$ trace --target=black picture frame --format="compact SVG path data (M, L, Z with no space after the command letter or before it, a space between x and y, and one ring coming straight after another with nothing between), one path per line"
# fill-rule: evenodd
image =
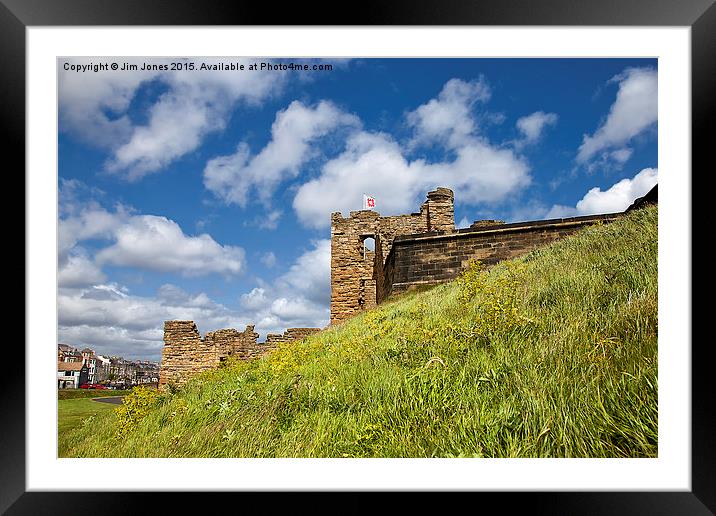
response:
M691 27L692 133L692 170L713 170L708 153L713 144L709 129L713 126L716 91L716 6L713 0L604 0L587 2L571 0L491 0L487 1L421 0L390 2L370 1L352 5L337 2L323 7L289 2L279 8L268 2L216 2L185 0L0 0L0 134L7 145L4 158L14 158L15 170L25 170L25 29L31 26L192 25L380 25L687 26ZM469 501L458 493L437 497L418 492L400 496L403 513L411 506L426 510L446 510L445 502L463 502L476 510L487 510L486 502L499 504L504 508L542 514L716 514L716 433L713 422L714 410L709 357L710 339L682 343L686 349L691 344L692 368L692 484L690 492L533 492L469 493ZM232 510L271 512L278 508L273 493L192 493L70 492L25 492L25 362L17 360L4 370L3 388L0 392L0 414L4 415L0 435L0 511L9 514L123 514L137 512L144 514L163 513L168 504L177 504L183 512L199 506L213 513L227 502ZM313 513L365 513L377 509L372 493L348 493L340 502L340 509L321 495L321 502L316 502L316 493L292 493L290 502L296 511L305 506Z

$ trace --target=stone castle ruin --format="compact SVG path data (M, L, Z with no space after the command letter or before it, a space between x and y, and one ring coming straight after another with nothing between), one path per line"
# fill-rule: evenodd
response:
M331 214L331 280L330 325L340 323L362 311L376 306L390 296L421 285L433 285L453 280L475 259L489 265L523 255L592 224L610 222L620 217L622 213L511 223L495 220L478 220L466 229L456 229L454 222L454 195L451 189L440 187L430 192L417 213L383 217L373 210L352 211L346 219L338 212ZM230 355L246 360L263 356L282 343L298 341L321 330L317 328L291 328L280 334L268 334L265 343L259 343L253 326L247 326L243 333L233 329L216 330L201 337L193 321L165 321L160 388L170 384L182 385L193 375L217 366ZM649 193L635 202L627 211L658 201L656 185Z
M259 334L254 331L254 325L249 325L242 333L235 329L223 329L207 333L205 337L201 337L194 321L175 321L164 321L164 345L161 365L159 387L164 389L168 384L181 385L197 374L219 366L228 356L235 356L243 360L247 360L263 356L277 347L281 343L297 341L319 331L319 328L290 328L282 334L268 334L264 343L257 343Z
M353 211L348 218L343 218L340 212L333 213L331 217L331 287L330 320L331 324L342 321L362 310L372 308L387 297L386 285L384 280L386 257L390 254L395 238L402 235L427 233L440 234L454 231L454 221L453 192L446 188L439 188L427 194L427 201L423 203L418 213L385 217L381 217L377 212L369 210ZM371 251L367 243L370 238L374 243L374 247Z
M456 229L454 223L454 196L452 190L440 187L428 194L418 213L384 217L371 210L353 211L347 219L338 212L331 214L331 285L330 324L340 323L361 311L375 306L394 294L422 285L434 285L455 279L469 264L471 260L479 260L488 265L525 254L536 248L550 243L587 225L615 220L621 213L526 222L510 223L494 220L478 220L466 229ZM374 240L374 249L370 250L366 244L369 239Z

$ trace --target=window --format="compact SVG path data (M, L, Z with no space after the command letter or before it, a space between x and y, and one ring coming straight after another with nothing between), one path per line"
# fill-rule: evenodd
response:
M363 235L360 237L361 241L361 250L363 259L366 260L370 256L371 260L375 251L375 239L373 235Z

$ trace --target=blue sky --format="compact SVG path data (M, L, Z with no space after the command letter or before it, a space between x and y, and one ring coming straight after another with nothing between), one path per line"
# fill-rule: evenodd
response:
M269 59L195 58L194 64L244 63L244 71L157 70L77 72L70 65L111 62L105 58L59 60L59 158L58 341L128 358L160 360L164 319L195 319L201 332L255 324L260 336L298 326L326 326L329 306L330 212L361 209L363 192L376 197L376 210L383 215L414 212L432 188L445 185L455 190L455 223L462 227L482 218L518 221L621 211L657 182L657 61L653 59L414 59L286 60L282 63L331 64L331 71L252 71L247 66ZM173 60L131 58L117 62L168 64Z

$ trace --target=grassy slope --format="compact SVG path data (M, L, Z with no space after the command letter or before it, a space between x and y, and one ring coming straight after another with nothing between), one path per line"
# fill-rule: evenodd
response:
M452 456L516 457L651 457L657 454L657 208L648 208L612 224L590 228L518 260L502 263L489 271L417 294L408 294L298 344L284 346L265 359L247 363L233 362L190 383L185 389L166 396L122 439L116 438L116 414L106 413L90 428L80 428L69 437L68 456L347 457L370 456L399 457Z

